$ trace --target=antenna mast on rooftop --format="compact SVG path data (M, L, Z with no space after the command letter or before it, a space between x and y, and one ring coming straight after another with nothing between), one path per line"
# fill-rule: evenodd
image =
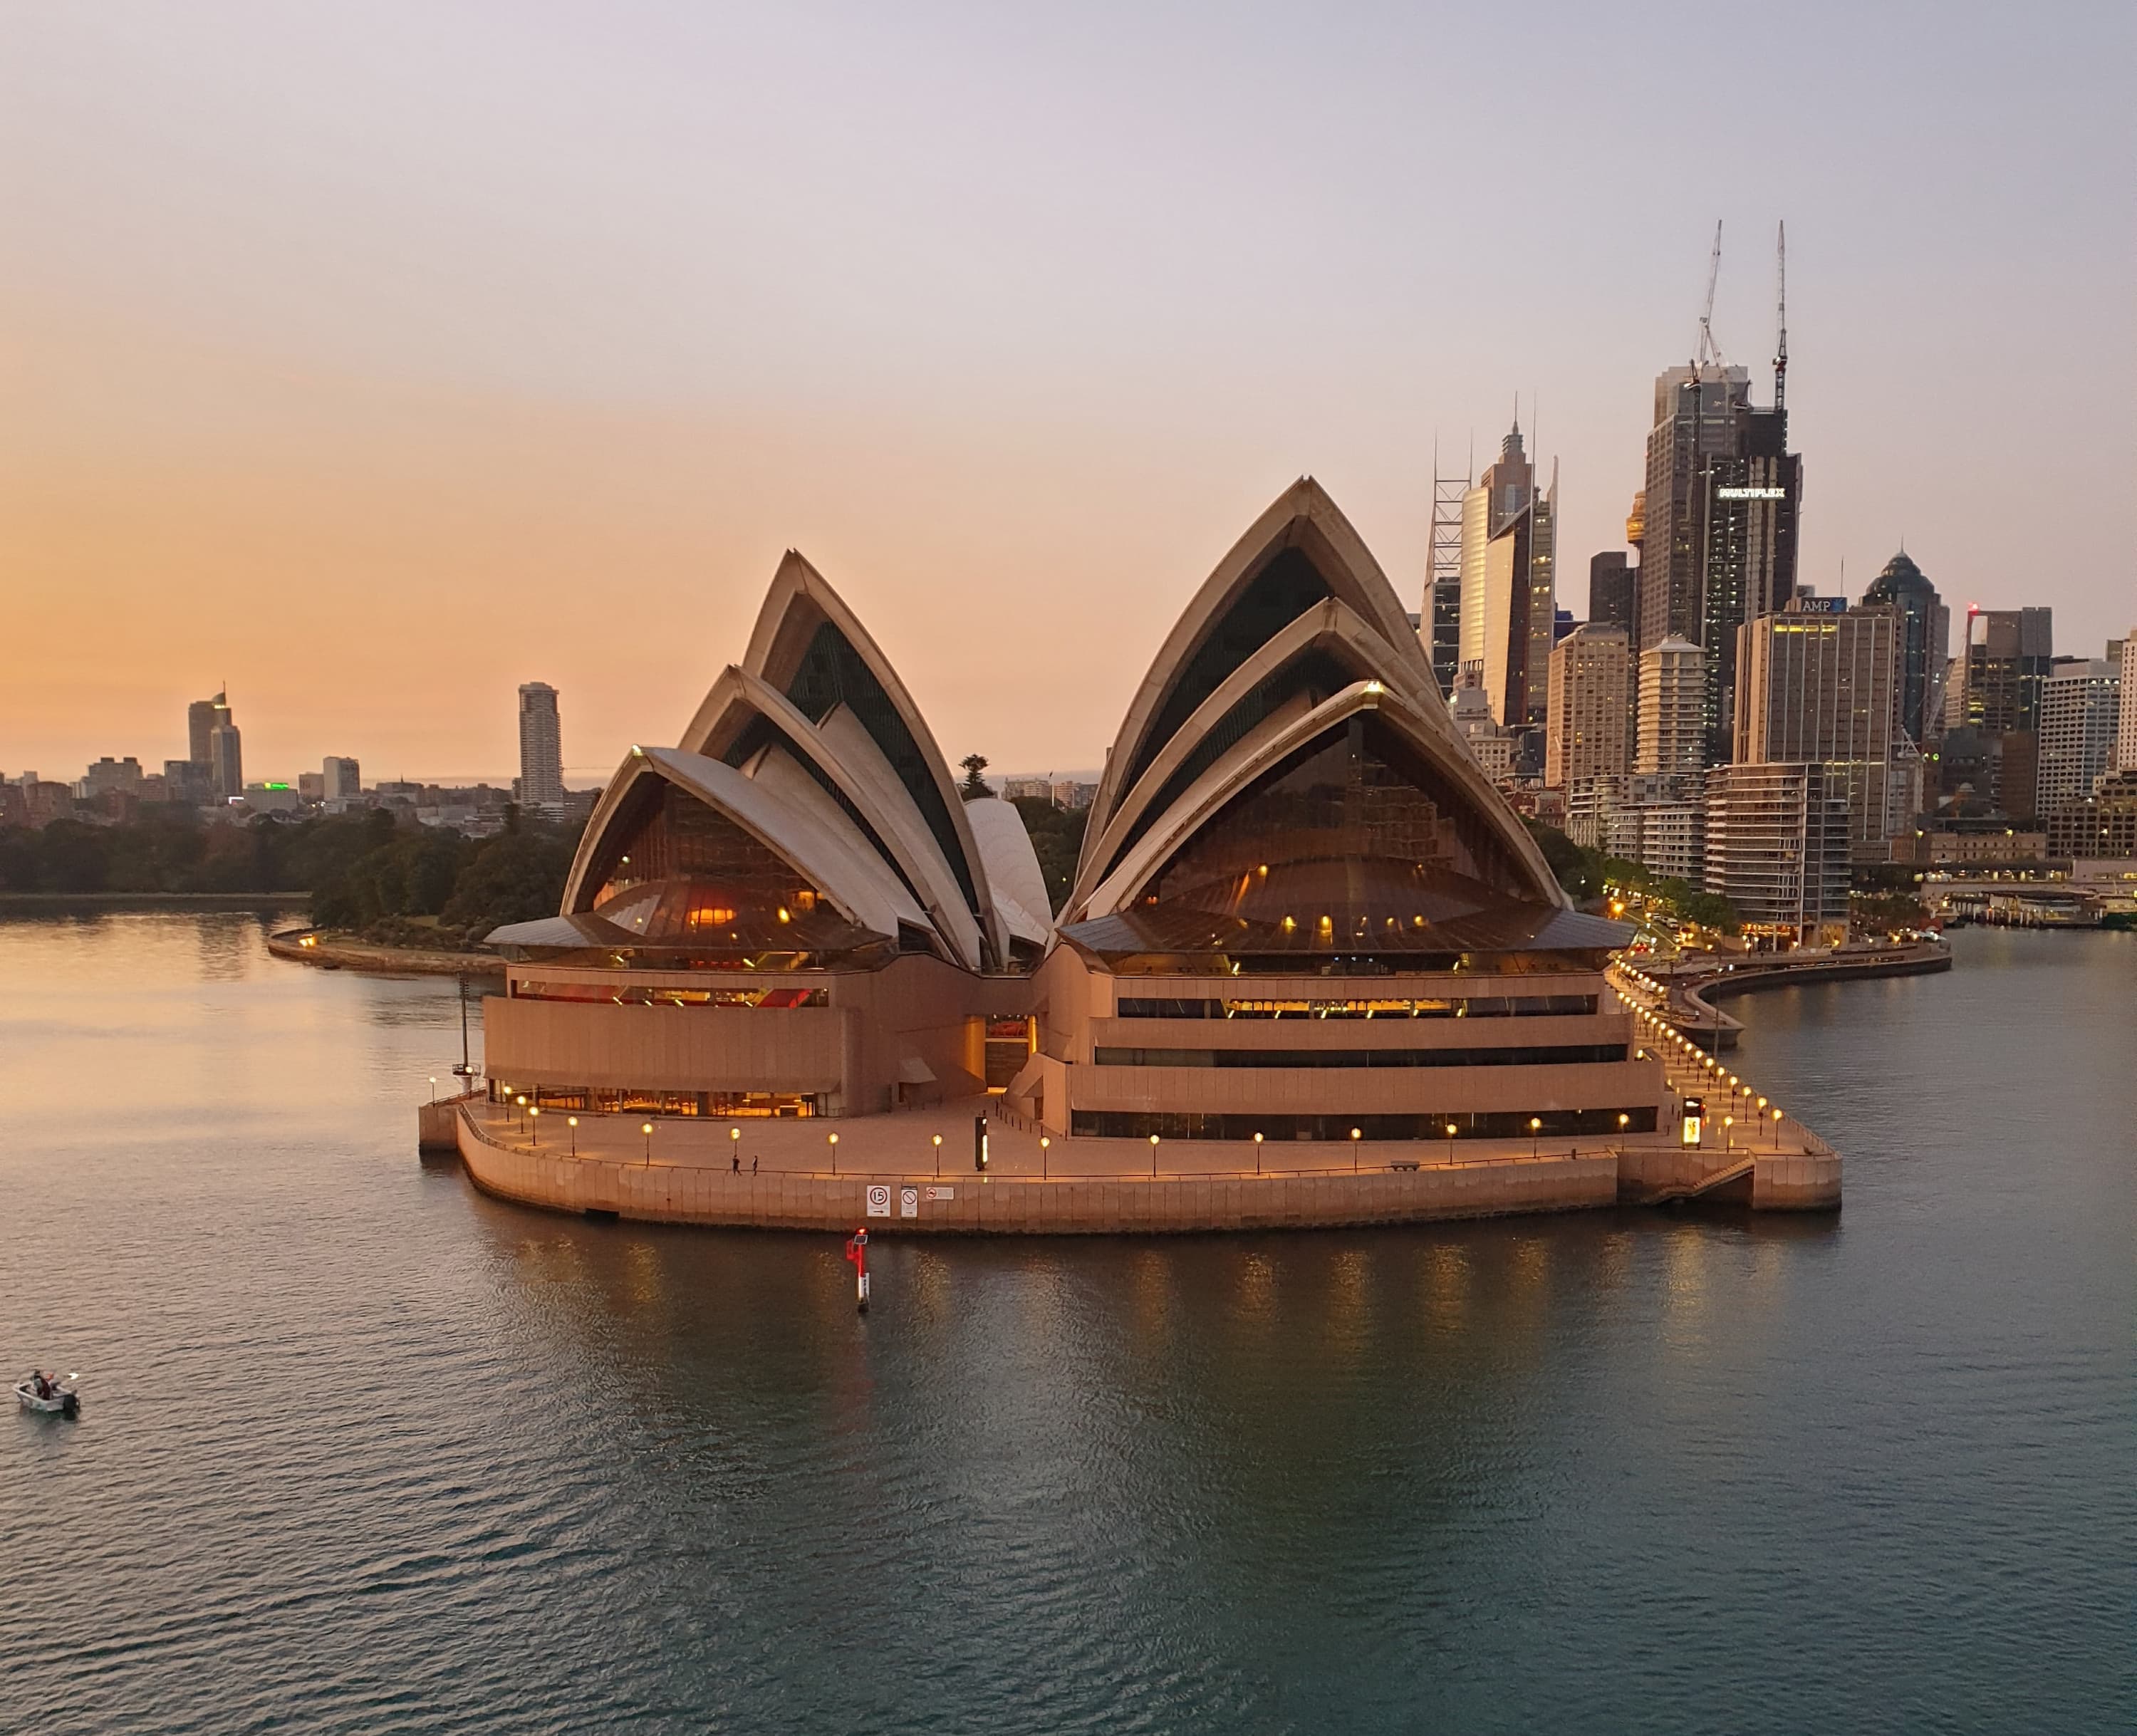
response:
M1785 381L1788 361L1785 311L1785 223L1782 221L1777 231L1777 348L1774 363L1774 406L1777 412L1785 409Z

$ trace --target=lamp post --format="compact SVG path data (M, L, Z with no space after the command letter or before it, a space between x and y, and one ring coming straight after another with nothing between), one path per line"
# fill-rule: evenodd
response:
M1540 1117L1531 1116L1529 1123L1532 1136L1532 1159L1540 1155L1540 1139L1541 1121Z
M1783 1116L1783 1112L1778 1106L1771 1110L1774 1142L1776 1150L1778 1146Z
M538 1104L532 1106L529 1111L529 1116L532 1131L532 1144L538 1149L538 1118L542 1111L541 1106Z
M645 1138L645 1165L650 1167L650 1135L653 1131L653 1124L649 1121L642 1123L641 1132Z
M1354 1174L1357 1173L1359 1164L1359 1151L1361 1137L1361 1129L1354 1126L1350 1131L1350 1136L1352 1145Z
M1620 1112L1617 1118L1620 1132L1621 1144L1626 1135L1629 1122L1629 1115L1625 1112Z
M1039 1141L1042 1153L1042 1180L1048 1179L1049 1152L1050 1145L1050 1138L1043 1135Z
M523 1093L516 1097L516 1106L521 1112L522 1131L526 1131L526 1121L525 1111L528 1106L528 1098Z
M1254 1148L1255 1171L1258 1176L1262 1173L1262 1149L1264 1136L1262 1132L1257 1131L1253 1135L1253 1141Z
M741 1136L741 1131L738 1126L730 1126L731 1155L731 1172L738 1175L739 1169L738 1142Z
M942 1137L939 1133L932 1136L936 1175L938 1180L941 1174L940 1165Z
M1458 1130L1457 1124L1451 1120L1445 1123L1444 1130L1447 1136L1448 1146L1448 1161L1451 1166L1454 1161L1454 1143Z
M1725 1153L1732 1150L1732 1132L1735 1118L1734 1115L1727 1115L1724 1116L1725 1134Z
M827 1135L827 1140L830 1150L831 1173L835 1178L837 1174L837 1149L839 1142L839 1135L834 1131Z
M567 1116L567 1126L570 1131L570 1155L576 1157L576 1129L578 1124L578 1118L575 1116Z
M1158 1147L1160 1143L1160 1136L1155 1133L1149 1136L1149 1143L1151 1153L1151 1173L1153 1180L1157 1178Z

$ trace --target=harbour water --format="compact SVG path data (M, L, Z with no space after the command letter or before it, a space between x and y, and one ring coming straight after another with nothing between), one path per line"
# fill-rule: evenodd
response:
M2137 935L1967 931L1950 975L1797 990L1740 1001L1745 1071L1847 1154L1847 1210L1836 1220L1628 1212L1289 1237L882 1244L871 1315L857 1318L836 1238L595 1224L505 1207L415 1157L412 1105L459 1056L453 985L323 973L268 960L255 915L156 913L0 921L0 1356L82 1371L85 1415L71 1426L17 1414L0 1429L0 1670L8 1727L85 1731L2056 1731L2129 1729L2136 1715Z

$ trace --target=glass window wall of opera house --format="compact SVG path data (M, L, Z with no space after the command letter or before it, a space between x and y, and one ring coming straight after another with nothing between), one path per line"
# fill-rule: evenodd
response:
M1161 644L1113 741L1070 889L1057 913L1018 810L991 796L966 801L904 684L849 608L800 555L781 563L740 663L723 671L674 747L634 747L600 800L579 846L557 917L496 930L508 984L486 1020L491 1091L559 1108L683 1116L857 1116L993 1096L1056 1139L1326 1140L1612 1135L1655 1129L1663 1082L1602 975L1624 928L1575 909L1453 725L1416 635L1379 567L1327 495L1309 479L1285 491L1223 558Z

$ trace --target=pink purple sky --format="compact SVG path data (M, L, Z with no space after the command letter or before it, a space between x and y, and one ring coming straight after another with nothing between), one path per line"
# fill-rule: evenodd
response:
M737 657L781 549L800 547L849 598L903 672L952 759L977 748L1003 770L1093 767L1172 616L1239 531L1296 474L1319 475L1417 607L1433 460L1493 451L1516 393L1562 471L1561 603L1584 610L1588 554L1621 545L1658 371L1689 353L1714 221L1727 223L1716 331L1767 391L1775 219L1789 221L1792 423L1807 469L1803 578L1857 593L1902 542L1955 606L2052 604L2060 650L2091 654L2137 622L2128 506L2137 380L2131 213L2137 9L2099 6L1422 6L488 3L0 4L0 771L71 777L95 754L183 755L184 703L228 681L256 778L353 752L370 777L509 776L518 682L557 685L573 780L597 781L632 742L672 740L720 666Z

